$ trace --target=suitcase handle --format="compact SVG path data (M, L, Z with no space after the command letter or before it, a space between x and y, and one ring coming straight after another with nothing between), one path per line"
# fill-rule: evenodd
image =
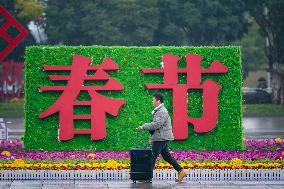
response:
M138 140L139 136L138 138L138 132L140 131L136 131L136 148L140 147L138 145ZM147 147L146 142L146 138L144 138L144 147Z

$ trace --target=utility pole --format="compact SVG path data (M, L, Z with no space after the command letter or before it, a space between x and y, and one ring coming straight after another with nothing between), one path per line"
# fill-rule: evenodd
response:
M268 56L268 66L269 66L267 70L267 84L268 92L272 93L271 82L271 72L273 68L273 63L271 53L271 49L269 39L268 33L268 29L267 28L267 33L265 39L266 47L268 55L267 58ZM268 19L268 8L266 7L264 7L264 16L267 21Z

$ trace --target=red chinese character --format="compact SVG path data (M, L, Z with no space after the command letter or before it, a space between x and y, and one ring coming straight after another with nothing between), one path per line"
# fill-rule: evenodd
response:
M28 31L15 19L10 15L8 11L6 11L1 5L0 8L0 17L1 15L4 17L6 21L0 27L0 35L7 43L7 47L4 48L0 53L0 61L4 59L21 41L28 35ZM7 30L11 27L13 27L18 30L19 34L14 38L11 37L7 32Z
M42 86L38 88L42 91L63 91L63 92L57 101L48 109L39 115L39 118L44 118L53 114L59 111L59 119L60 124L59 129L59 140L69 140L73 138L75 134L91 134L91 140L100 140L106 138L106 112L116 117L121 106L125 104L125 100L121 100L104 97L96 91L108 90L117 91L123 90L123 86L116 80L110 77L104 70L118 70L119 68L115 62L109 58L106 58L101 65L91 66L90 67L91 59L83 56L74 55L72 65L70 66L43 66L44 70L49 71L58 71L71 70L70 75L50 75L49 79L53 81L63 80L67 80L68 82L66 86ZM74 130L73 120L91 120L91 129L86 129ZM91 115L73 115L73 106L90 106L91 111ZM105 80L108 82L103 86L84 86L84 80ZM91 97L91 101L78 101L76 98L81 91L87 91ZM87 75L87 70L96 70L95 74L91 75Z
M197 55L193 54L187 54L186 59L187 67L178 69L178 64L180 57L174 55L166 54L163 55L163 59L164 69L142 69L143 74L164 74L164 79L163 84L147 84L145 85L147 89L169 89L173 90L173 133L176 140L185 140L188 136L188 122L192 123L196 133L202 133L211 131L215 128L218 120L218 95L221 88L218 84L213 81L208 79L201 84L201 75L204 73L217 74L224 73L228 72L228 68L218 61L213 61L210 67L205 69L201 68L202 56ZM187 104L187 98L188 100L187 92L189 89L198 90L203 90L203 116L199 118L188 117ZM178 84L178 73L187 73L187 84Z

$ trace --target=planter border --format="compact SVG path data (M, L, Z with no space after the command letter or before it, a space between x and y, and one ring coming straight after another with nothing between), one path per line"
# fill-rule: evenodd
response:
M129 180L130 176L129 174L130 170L0 170L0 180ZM284 169L226 169L222 170L218 169L188 169L189 175L184 179L187 181L191 180L195 181L202 180L226 181L235 180L284 180ZM162 170L156 169L153 175L153 180L174 180L177 176L177 172L172 169L166 169Z

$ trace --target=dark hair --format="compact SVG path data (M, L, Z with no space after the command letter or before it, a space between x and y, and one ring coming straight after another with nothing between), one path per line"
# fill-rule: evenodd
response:
M163 103L164 99L162 95L158 93L156 93L152 96L156 98L154 99L161 101L159 102Z

